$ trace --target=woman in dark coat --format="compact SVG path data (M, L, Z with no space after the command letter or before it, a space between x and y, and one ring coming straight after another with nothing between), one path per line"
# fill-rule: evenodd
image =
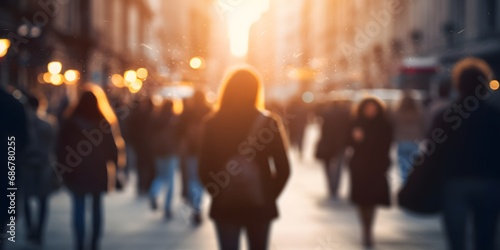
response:
M246 229L250 250L266 250L271 221L278 217L276 201L284 188L290 173L284 140L283 126L277 117L263 113L262 84L254 70L243 68L229 74L222 89L218 111L206 119L200 151L200 162L199 175L203 184L212 197L210 216L215 222L220 249L238 249L241 229ZM260 206L244 205L244 198L240 202L224 199L224 194L241 192L233 186L240 184L234 182L241 180L229 160L237 156L242 157L244 163L236 167L243 173L244 168L256 167L258 171L257 180L245 187L251 190L261 190L261 196L263 201ZM271 170L269 163L271 157L275 166L275 171ZM256 131L255 136L250 135L251 131Z
M373 97L362 100L355 112L355 117L353 121L349 143L353 150L353 154L349 164L350 168L351 198L352 202L358 206L360 218L362 225L363 245L366 247L372 247L373 243L372 228L375 215L375 208L377 205L390 206L390 191L386 175L390 165L389 151L393 137L393 128L386 114L386 110L382 101Z
M93 228L92 233L91 249L98 249L98 242L101 234L103 206L102 201L102 195L112 186L116 171L115 166L121 167L125 165L124 143L120 133L116 118L104 92L101 88L95 85L86 85L76 106L68 109L67 117L62 124L58 144L58 161L72 170L60 173L73 197L73 223L76 234L76 250L84 249L85 217L85 199L88 194L92 199Z

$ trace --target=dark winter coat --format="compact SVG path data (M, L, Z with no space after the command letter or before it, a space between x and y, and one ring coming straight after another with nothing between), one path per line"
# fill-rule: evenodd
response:
M108 187L108 179L107 162L113 162L116 166L117 160L117 149L109 124L104 118L99 121L91 121L79 116L73 116L62 123L58 143L58 147L57 154L59 163L71 168L72 172L67 172L62 176L67 187L73 192L80 195L89 193L95 194L107 191ZM101 138L97 134L103 135Z
M265 117L263 124L263 130L272 131L272 140L268 141L256 141L263 148L258 148L250 146L251 142L247 141L252 126L259 112L255 110L245 113L239 117L229 117L220 113L208 118L204 125L200 150L199 167L199 175L201 180L205 187L209 187L213 183L217 183L211 175L225 170L227 161L236 154L240 154L246 157L252 157L257 164L261 169L261 176L267 203L264 208L241 207L237 209L230 208L234 204L224 204L218 199L217 195L213 196L210 211L210 216L214 219L220 221L241 221L270 220L278 216L278 210L276 204L276 200L284 188L289 176L290 170L282 130L276 129L282 126L276 118L271 116ZM275 171L273 174L269 164L269 158L273 159L275 167ZM219 192L224 192L224 189L219 186Z
M351 199L353 203L363 206L378 205L390 206L390 191L388 181L386 176L391 162L389 154L390 148L393 138L393 126L385 117L380 117L373 120L357 119L352 124L352 129L358 127L362 129L364 133L364 139L360 142L354 141L350 132L350 136L349 143L352 147L354 152L349 164L350 170Z

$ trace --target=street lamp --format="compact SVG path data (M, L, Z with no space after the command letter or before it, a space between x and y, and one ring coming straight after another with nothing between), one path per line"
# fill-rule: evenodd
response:
M9 39L2 38L1 40L0 38L0 58L4 57L6 55L11 44Z

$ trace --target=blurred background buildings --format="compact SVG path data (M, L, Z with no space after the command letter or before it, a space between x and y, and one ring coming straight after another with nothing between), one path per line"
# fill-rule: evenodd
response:
M485 58L499 73L500 3L496 0L425 0L419 1L397 0L359 0L351 1L329 0L260 0L267 8L249 29L248 54L243 58L232 56L229 51L230 44L227 21L228 13L239 11L246 1L210 0L111 0L107 1L87 0L5 0L0 3L0 37L11 37L13 49L2 60L2 83L13 82L21 86L35 84L49 61L61 61L64 69L73 68L81 72L81 79L106 85L111 83L111 75L141 67L148 68L150 79L144 86L151 87L189 80L214 92L227 65L245 61L257 67L263 74L267 84L281 88L300 88L304 84L319 91L341 88L375 87L380 88L391 87L405 58L433 58L445 72L459 58L469 55ZM190 60L195 57L200 59L199 67L191 67Z

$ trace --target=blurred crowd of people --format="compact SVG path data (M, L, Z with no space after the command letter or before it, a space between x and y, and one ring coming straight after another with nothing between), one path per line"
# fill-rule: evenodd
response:
M238 249L241 230L246 231L250 249L267 249L271 222L279 215L276 201L284 189L290 174L290 165L287 154L289 142L301 155L305 129L312 115L321 121L321 136L314 155L323 165L329 197L339 199L339 187L344 166L349 169L350 201L357 206L361 227L361 244L370 250L375 244L373 229L378 206L389 207L393 201L387 175L391 165L390 151L393 144L397 146L397 166L403 189L425 184L429 177L436 181L432 191L439 196L438 212L442 213L450 250L466 249L466 228L471 214L474 219L475 249L494 250L500 209L500 168L495 156L500 148L500 116L497 109L485 101L490 91L483 83L492 79L492 70L480 59L468 58L455 65L452 80L439 83L435 96L424 102L415 100L411 90L403 90L402 98L396 103L386 103L377 97L369 96L358 102L347 99L336 99L316 105L307 105L299 98L294 98L285 106L294 117L283 123L279 115L265 110L262 80L252 68L240 68L230 72L222 85L218 104L209 104L201 90L196 90L192 96L182 101L182 111L177 110L175 101L166 99L156 105L149 96L139 96L128 103L126 115L118 115L116 104L107 100L115 98L97 85L86 84L79 87L79 97L73 101L65 99L50 114L47 100L42 92L20 90L9 87L0 91L2 137L17 136L18 176L28 240L42 245L50 195L64 185L72 196L72 218L75 236L75 249L85 249L86 203L90 200L92 217L90 249L98 249L103 227L103 195L110 190L121 190L131 179L132 170L137 173L137 194L148 198L152 210L159 209L158 198L165 186L165 204L161 207L166 221L177 215L172 210L173 197L178 193L191 208L193 226L202 223L202 199L205 192L211 197L210 216L214 221L220 249ZM405 197L430 196L413 190L403 192ZM177 171L181 177L181 191L174 190ZM451 98L454 85L458 94L456 98ZM6 211L2 211L2 223L7 220ZM411 205L403 204L404 208L412 209ZM433 170L422 174L424 168Z

